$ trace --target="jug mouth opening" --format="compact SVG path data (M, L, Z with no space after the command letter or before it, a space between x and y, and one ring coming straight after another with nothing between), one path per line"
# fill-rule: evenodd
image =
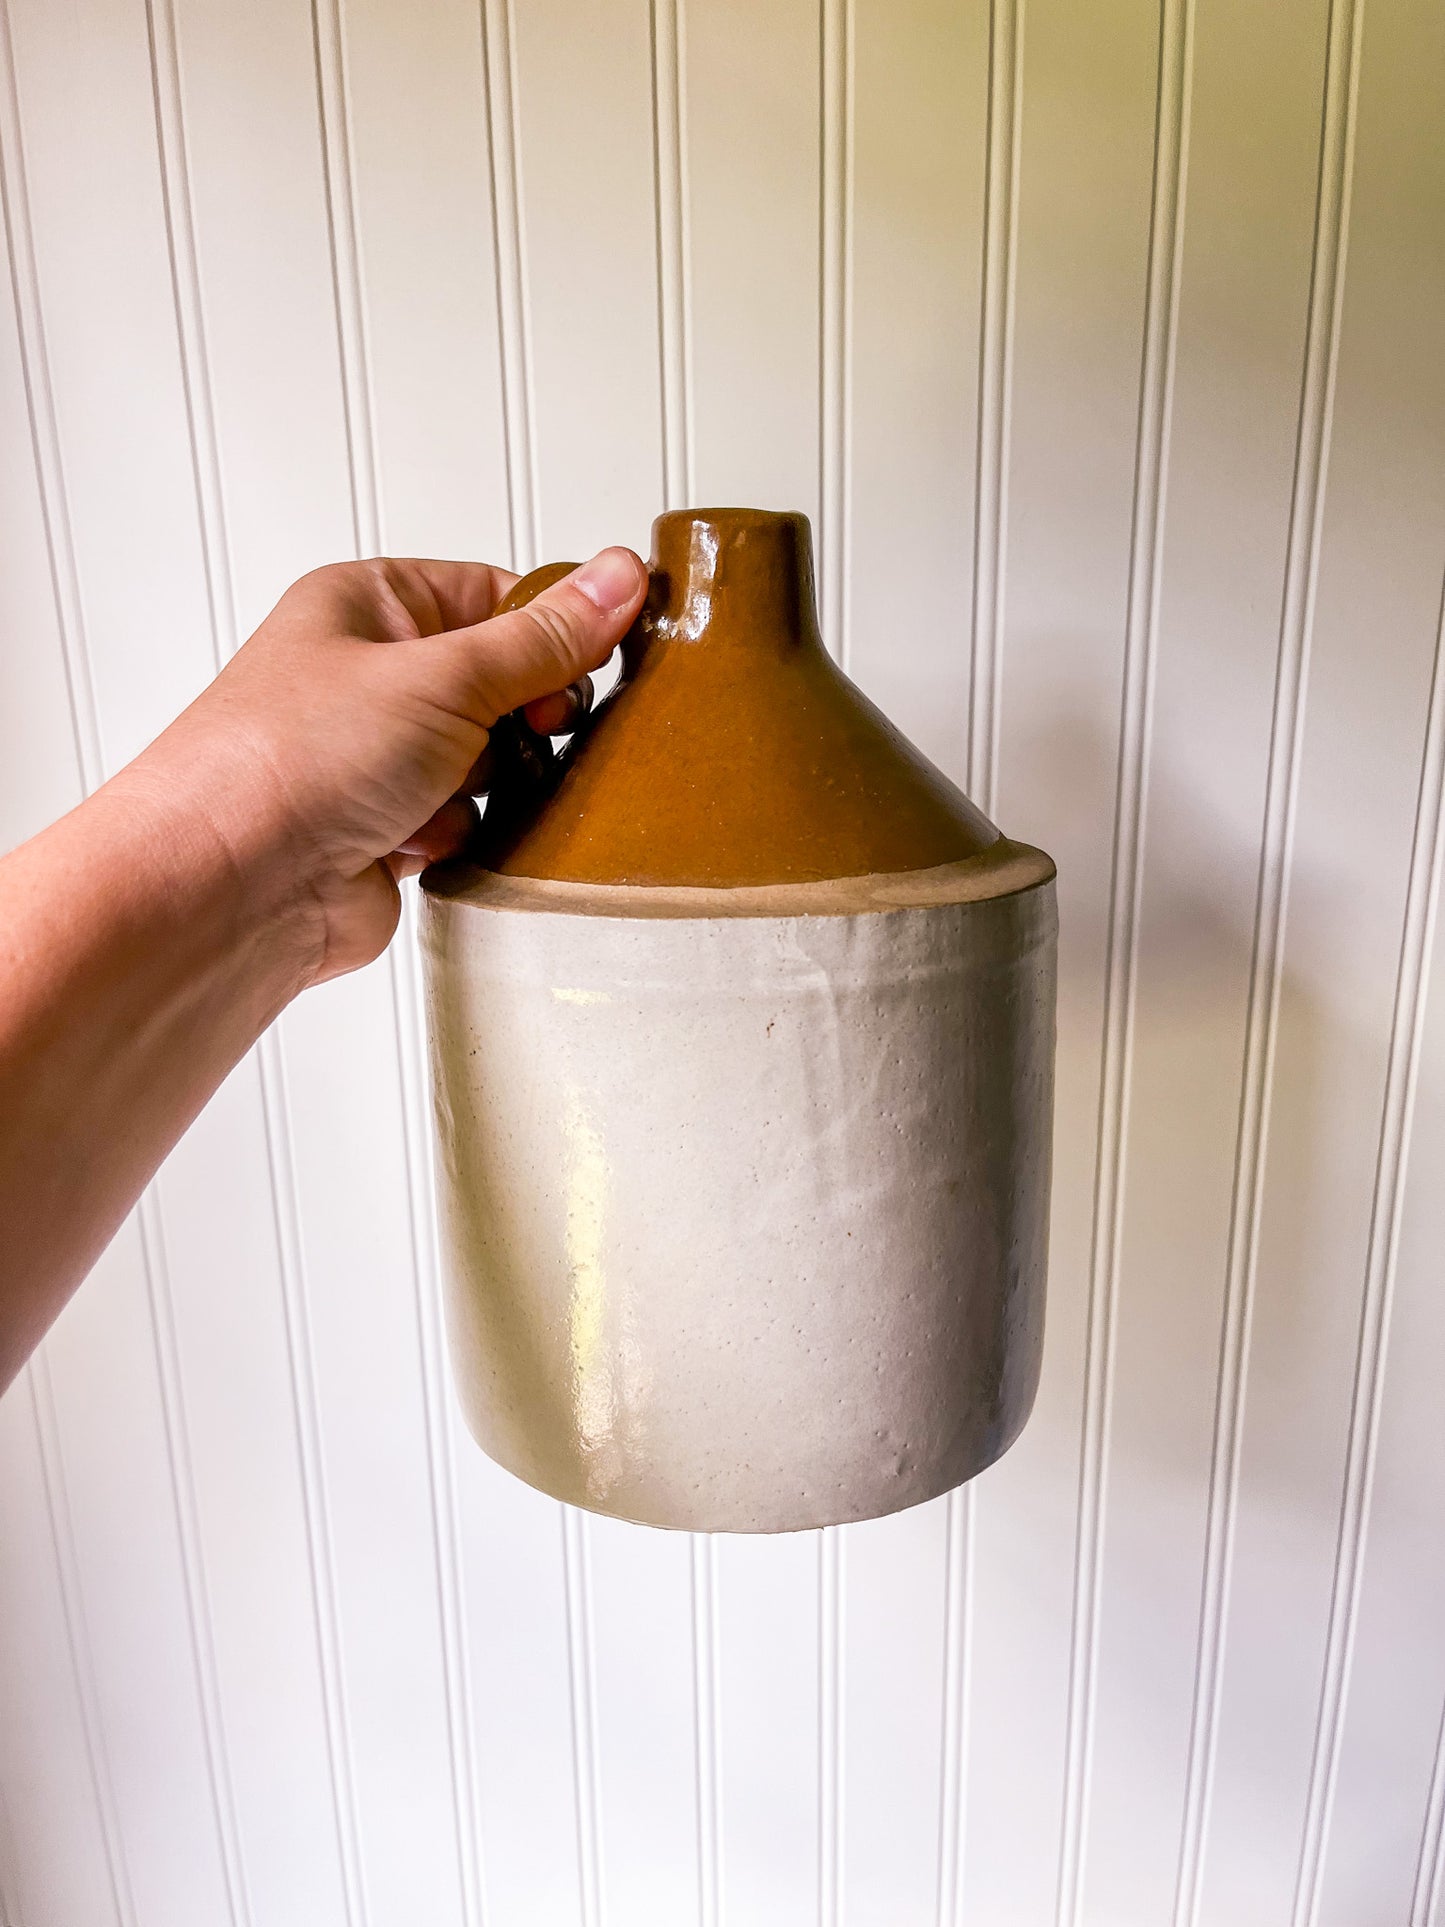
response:
M808 518L800 510L774 510L737 505L687 507L664 511L653 520L654 531L671 524L709 523L723 530L761 530L777 527L808 528Z

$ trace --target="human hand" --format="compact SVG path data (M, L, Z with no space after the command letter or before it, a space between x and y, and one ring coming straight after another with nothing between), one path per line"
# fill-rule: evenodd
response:
M317 982L373 960L394 933L399 914L398 877L459 850L472 825L483 751L497 717L521 705L538 731L560 732L577 708L564 692L607 657L635 618L646 592L646 570L635 553L612 547L512 614L491 614L516 577L488 565L388 558L322 567L294 584L214 683L115 783L170 825L184 811L197 833L215 835L241 889L252 894L260 915L285 920L296 943L303 982Z

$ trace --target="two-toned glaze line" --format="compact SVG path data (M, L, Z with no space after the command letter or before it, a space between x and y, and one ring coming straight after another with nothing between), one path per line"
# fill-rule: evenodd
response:
M1123 1220L1140 899L1142 890L1151 719L1166 511L1169 446L1187 177L1193 36L1193 0L1166 0L1161 12L1154 163L1134 484L1104 1006L1097 1158L1091 1241L1079 1491L1065 1739L1065 1774L1057 1900L1057 1927L1076 1927L1082 1912L1091 1778L1121 1236Z
M1024 0L993 0L990 8L975 454L968 733L965 745L965 790L989 816L997 811L999 710L1007 523L1006 515L1023 61ZM936 1927L957 1927L963 1917L966 1811L971 1701L973 1582L977 1499L971 1485L952 1492L946 1502L944 1564L944 1675Z
M51 588L64 665L72 742L80 788L87 794L104 779L103 755L93 674L88 649L47 346L21 131L20 109L8 5L0 0L0 187L26 409ZM92 1643L88 1631L54 1389L47 1351L42 1346L26 1370L62 1615L116 1927L139 1927L101 1717Z
M1205 1533L1199 1633L1173 1927L1194 1927L1198 1921L1216 1753L1255 1283L1280 997L1284 966L1288 886L1336 371L1354 147L1363 0L1333 0L1329 21L1311 274L1262 828Z
M434 1198L425 1119L423 1022L409 926L391 946L388 961L397 1070L401 1101L408 1223L417 1332L458 1876L467 1927L481 1927L485 1912L479 1791L465 1631L466 1618L450 1418L443 1378L441 1326L434 1236ZM359 556L384 550L383 503L364 298L349 106L339 0L313 0L312 17L333 285L346 427L354 541ZM343 1678L338 1665L334 1682L338 1737L345 1740ZM355 1871L358 1899L365 1903L358 1843ZM349 1754L341 1752L353 1820Z
M1439 892L1445 776L1445 613L1437 640L1408 877L1367 1248L1361 1312L1320 1698L1291 1927L1314 1927L1319 1907L1324 1862L1337 1777L1371 1506L1402 1215Z

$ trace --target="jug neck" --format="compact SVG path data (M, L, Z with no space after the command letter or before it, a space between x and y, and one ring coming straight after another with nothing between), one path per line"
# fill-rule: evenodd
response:
M660 641L705 644L710 649L773 650L820 646L810 531L807 518L800 514L729 508L673 511L655 521L651 593L642 626Z

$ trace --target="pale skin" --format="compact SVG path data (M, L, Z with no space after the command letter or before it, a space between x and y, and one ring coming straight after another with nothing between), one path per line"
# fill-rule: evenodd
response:
M538 730L560 732L577 715L576 681L604 662L638 613L647 587L644 566L629 549L608 549L518 612L492 615L514 576L483 564L387 559L323 567L294 585L217 679L147 750L67 816L0 861L0 1391L9 1383L119 1226L161 1161L240 1057L301 990L377 958L396 931L399 878L457 850L471 829L489 731L500 715L522 706Z

